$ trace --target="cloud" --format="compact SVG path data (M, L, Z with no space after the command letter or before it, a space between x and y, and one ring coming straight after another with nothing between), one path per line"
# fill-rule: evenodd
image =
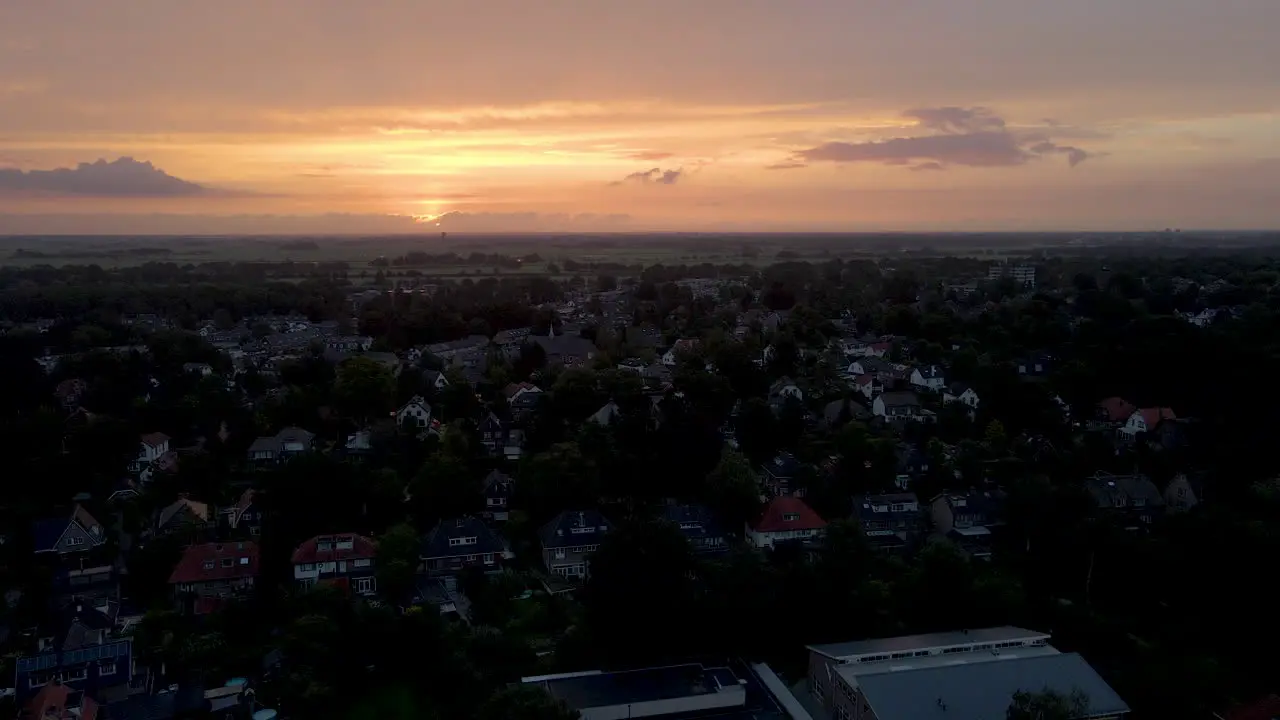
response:
M621 185L626 183L672 185L676 184L684 174L684 168L663 170L657 166L646 171L631 173L620 181L615 181L612 185Z
M905 166L914 171L941 170L953 165L972 167L1015 167L1048 155L1064 155L1071 168L1095 155L1077 146L1056 144L1052 139L1061 125L1046 122L1047 127L1033 132L1020 132L1010 128L1004 119L985 108L948 106L936 108L914 108L903 113L903 117L914 120L917 127L930 133L875 141L855 142L830 141L796 152L793 162L875 163L893 166ZM1063 134L1078 136L1064 128Z
M777 163L765 166L764 170L781 170L798 169L808 167L805 163L801 162L787 161Z
M148 162L139 162L127 156L111 162L101 159L93 163L81 163L75 168L58 168L50 170L36 170L0 169L0 193L112 197L187 197L211 193L207 187L172 176Z
M624 155L629 159L635 160L650 161L654 162L664 160L673 157L673 153L657 151L636 151Z

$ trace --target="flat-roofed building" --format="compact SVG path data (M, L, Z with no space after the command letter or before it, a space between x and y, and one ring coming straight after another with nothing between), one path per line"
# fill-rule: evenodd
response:
M1048 644L1049 634L1013 627L1000 627L809 646L809 690L836 720L904 720L1003 717L1015 691L1038 692L1048 688L1066 695L1078 690L1088 698L1088 711L1082 718L1121 718L1130 711L1127 705L1078 653L1062 653Z

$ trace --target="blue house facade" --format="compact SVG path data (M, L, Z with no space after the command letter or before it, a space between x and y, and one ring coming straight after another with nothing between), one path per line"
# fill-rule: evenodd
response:
M16 659L15 692L19 705L35 695L48 683L56 681L92 696L105 689L128 685L133 673L132 638L113 635L112 620L99 610L77 606L71 609L54 634L39 633L35 645Z

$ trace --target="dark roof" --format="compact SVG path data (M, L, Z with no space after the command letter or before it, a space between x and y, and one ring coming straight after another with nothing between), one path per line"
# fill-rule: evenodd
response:
M1146 475L1113 475L1105 473L1099 473L1085 481L1086 488L1100 507L1107 508L1122 508L1142 506L1157 507L1165 505L1163 497L1156 485Z
M895 520L910 520L919 519L920 511L917 504L917 509L908 509L897 511L874 511L872 506L879 505L891 506L897 504L918 503L918 497L913 493L895 493L891 494L860 496L854 497L854 513L857 518L863 521L888 519Z
M544 550L559 547L570 547L593 544L598 544L599 539L612 528L612 524L597 510L562 512L541 528L539 534ZM597 542L583 542L584 539L591 539Z
M668 505L662 509L662 518L680 527L681 533L689 540L722 536L719 526L709 509L701 505Z
M500 470L494 469L483 479L483 484L484 492L487 497L504 497L510 493L510 486L514 480Z
M950 384L947 389L949 394L956 396L962 395L966 390L970 389L970 385L963 382L957 381Z
M1079 654L1068 653L1005 659L922 668L907 672L887 671L858 675L858 684L864 699L879 720L919 720L963 718L1003 718L1013 695L1017 691L1039 692L1047 688L1066 695L1077 689L1087 696L1090 716L1114 716L1129 712L1130 708Z
M442 520L422 539L421 552L422 558L441 558L480 554L501 553L505 550L505 546L485 523L476 517ZM449 539L476 537L475 544L450 546Z
M789 452L781 452L769 462L762 465L766 473L778 478L793 478L800 471L800 464L796 458Z
M985 491L971 490L967 493L948 493L941 495L947 504L953 511L959 508L972 515L976 515L985 518L987 522L993 522L999 517L1005 498L1003 491Z
M871 415L864 406L859 403L846 399L839 399L829 403L824 407L823 414L825 422L829 425L833 425L837 423L843 413L846 404L849 409L849 417L852 419L865 419Z
M706 669L701 665L685 665L543 679L537 683L553 696L577 710L670 700L714 693L719 686L738 685L738 678L727 668Z
M579 357L584 358L595 352L595 344L577 335L535 336L531 335L532 340L542 347L548 357Z
M909 406L920 407L920 402L916 393L912 391L895 391L893 392L886 392L879 396L885 407L890 407Z
M72 510L70 517L52 518L35 522L34 528L34 552L47 552L55 549L58 542L71 524L78 524L90 537L95 539L94 545L99 545L105 542L105 535L103 526L85 509L77 504ZM93 528L98 528L98 533L94 533Z
M845 642L810 645L808 649L833 658L840 658L872 654L883 654L982 643L991 643L1030 639L1048 640L1049 634L1010 626L996 627L861 640Z
M348 533L313 537L297 547L290 558L293 564L329 562L339 560L372 559L376 556L376 543L368 537ZM337 549L337 544L349 540L352 544L351 549ZM328 549L320 549L320 544L328 543Z
M169 584L183 584L253 577L257 576L259 569L259 550L254 542L233 542L231 543L207 543L188 547L169 578ZM231 560L230 566L224 566L223 560ZM206 562L212 562L212 568L205 568Z

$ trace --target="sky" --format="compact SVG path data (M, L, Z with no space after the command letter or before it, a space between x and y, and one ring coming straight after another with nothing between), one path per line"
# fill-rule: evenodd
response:
M281 232L842 231L1255 229L1280 227L1280 5L1274 0L320 0L5 0L0 3L0 234L43 232Z

